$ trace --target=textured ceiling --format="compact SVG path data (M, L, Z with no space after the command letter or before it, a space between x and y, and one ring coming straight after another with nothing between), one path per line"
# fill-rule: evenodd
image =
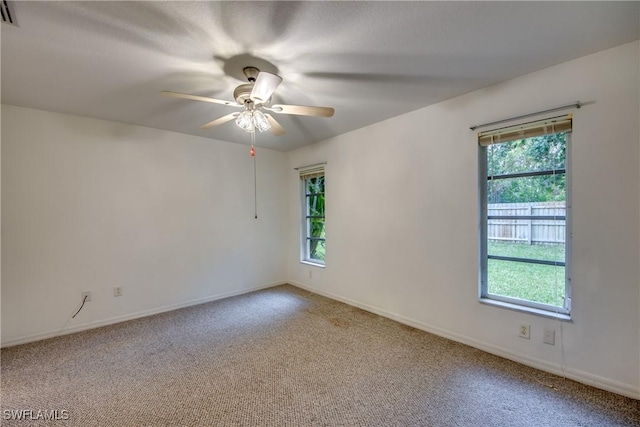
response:
M275 96L275 103L332 106L337 110L332 119L275 115L288 133L281 137L258 133L256 145L286 151L340 134L495 83L639 38L640 8L637 2L150 2L14 2L19 27L2 24L2 103L117 121L246 144L250 137L231 122L208 130L200 130L198 126L236 110L220 105L163 97L162 90L190 93L232 100L233 88L242 83L232 76L242 60L226 61L239 55L259 57L275 65L284 80Z

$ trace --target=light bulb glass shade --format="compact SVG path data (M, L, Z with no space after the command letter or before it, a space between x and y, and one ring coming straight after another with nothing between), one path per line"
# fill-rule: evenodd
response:
M255 128L259 130L257 131L263 132L268 130L272 127L271 126L267 118L261 111L257 110L253 112L253 122L255 126Z
M236 119L236 123L239 127L248 132L253 132L254 130L254 126L252 118L252 114L250 111L246 110L240 114Z

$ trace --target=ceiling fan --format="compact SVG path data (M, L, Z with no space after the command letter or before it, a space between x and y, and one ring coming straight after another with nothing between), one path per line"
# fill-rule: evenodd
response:
M275 74L259 70L258 68L249 66L242 70L249 83L239 85L235 88L233 95L235 102L208 97L168 91L161 91L163 95L173 97L225 105L235 107L243 108L243 111L231 113L203 125L200 129L207 129L234 120L239 127L248 132L254 132L256 129L261 132L269 130L276 136L285 134L283 127L269 114L262 111L263 110L278 114L283 114L324 117L332 117L335 110L330 107L322 107L279 104L271 105L272 96L282 81L281 77Z

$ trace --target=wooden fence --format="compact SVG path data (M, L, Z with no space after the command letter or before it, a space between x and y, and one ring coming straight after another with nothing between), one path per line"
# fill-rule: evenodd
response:
M566 223L565 219L555 220L523 220L489 219L487 230L488 240L520 242L530 244L538 243L547 244L554 244L565 243ZM488 204L488 215L512 216L529 216L533 215L566 217L566 207L565 202L541 202L537 203Z

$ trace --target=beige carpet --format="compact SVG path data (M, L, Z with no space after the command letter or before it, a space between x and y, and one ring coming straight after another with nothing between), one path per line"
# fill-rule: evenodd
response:
M47 410L68 410L68 420L55 422L3 420L2 425L143 426L574 426L640 426L640 409L637 401L565 380L289 286L282 286L270 289L72 335L1 350L1 406L3 410L16 409Z

